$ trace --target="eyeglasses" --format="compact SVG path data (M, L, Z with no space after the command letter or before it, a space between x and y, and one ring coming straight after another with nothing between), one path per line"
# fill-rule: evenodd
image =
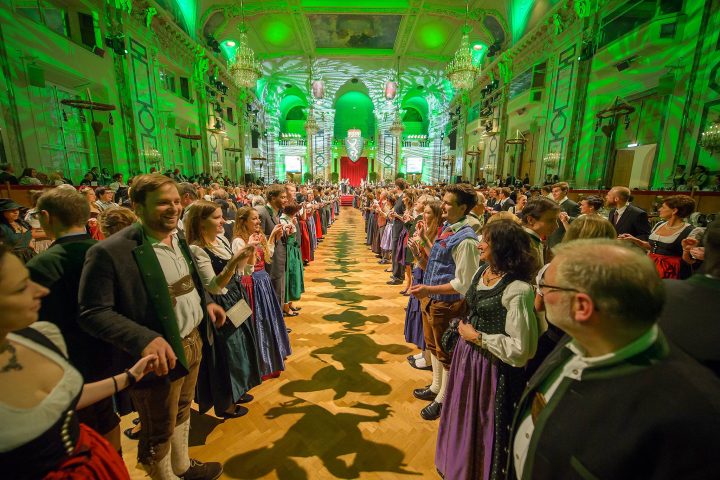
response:
M536 283L535 288L536 293L540 296L544 296L543 289L548 289L558 291L566 291L580 293L581 291L577 289L573 288L557 286L547 284L541 281Z
M535 290L538 295L542 297L544 294L543 289L546 289L558 291L567 291L579 293L582 291L574 288L550 285L544 282L544 276L549 266L549 263L541 268L536 277Z

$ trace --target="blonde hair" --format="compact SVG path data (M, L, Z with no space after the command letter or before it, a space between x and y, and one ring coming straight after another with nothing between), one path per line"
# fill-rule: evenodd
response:
M253 207L246 206L238 209L235 222L233 229L233 238L239 238L248 243L250 236L257 232L251 232L247 229L246 225L250 217L253 212L258 213ZM268 240L262 231L258 232L261 238L261 246L263 250L266 264L272 262L269 252Z
M514 214L508 211L501 211L491 216L486 223L486 225L497 221L508 220L513 222L519 225L523 222Z
M598 238L617 239L617 233L614 227L608 220L601 216L596 214L590 215L583 215L575 219L570 225L563 237L562 243L566 243L574 240Z

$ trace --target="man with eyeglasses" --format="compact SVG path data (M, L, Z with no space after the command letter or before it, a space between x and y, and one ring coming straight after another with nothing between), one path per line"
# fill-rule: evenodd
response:
M509 464L510 478L539 480L565 478L642 479L715 478L720 467L720 438L720 380L681 351L671 348L656 323L664 302L663 286L651 262L641 253L611 240L578 240L560 246L555 257L537 283L537 291L543 297L547 321L561 328L568 335L549 356L530 380L515 412Z

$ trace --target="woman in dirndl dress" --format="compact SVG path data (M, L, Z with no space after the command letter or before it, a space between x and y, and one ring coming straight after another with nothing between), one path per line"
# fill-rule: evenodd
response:
M221 327L216 327L210 321L201 332L203 339L203 353L198 380L197 395L201 414L213 405L216 417L235 418L246 414L248 410L237 403L246 403L252 399L248 391L261 383L254 324L251 320L245 320L238 328L229 320ZM244 268L250 258L254 258L254 249L243 249L234 254L229 242L224 235L224 220L221 208L217 203L199 199L189 207L184 219L185 234L205 289L214 301L228 311L240 302L250 300L235 271Z
M511 438L510 429L516 404L527 381L526 372L523 367L536 352L540 326L534 312L534 288L529 284L539 265L531 251L529 235L519 225L505 219L485 225L479 247L483 263L475 275L466 296L469 312L468 321L459 323L458 330L461 337L453 350L447 390L440 419L435 462L438 472L446 478L456 480L498 480L506 478L505 471Z
M655 265L659 275L664 279L684 279L689 277L692 273L690 265L682 259L683 251L683 242L695 228L684 220L695 211L695 201L688 195L674 195L665 199L658 213L662 221L655 225L650 234L648 241L643 241L628 234L621 234L619 238L633 243L648 251L648 255Z
M264 379L277 377L285 367L285 360L291 353L289 338L280 303L275 293L269 276L265 269L265 261L271 261L276 240L282 233L282 227L277 225L269 239L260 230L261 225L258 212L253 207L243 207L237 211L232 249L234 254L249 245L255 248L255 258L250 259L247 266L239 274L243 275L241 281L249 293L255 326L258 353L261 373Z
M285 284L286 288L285 297L289 311L284 313L297 312L301 308L293 306L293 301L299 301L304 290L304 276L302 256L300 250L300 246L297 240L297 225L295 218L300 206L292 200L284 207L284 211L280 217L280 222L284 225L289 225L286 248L286 279Z

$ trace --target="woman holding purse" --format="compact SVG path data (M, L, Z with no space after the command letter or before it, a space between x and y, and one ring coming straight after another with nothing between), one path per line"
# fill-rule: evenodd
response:
M453 351L446 395L440 421L435 462L438 470L445 478L460 479L503 479L510 439L509 428L513 419L514 406L519 399L527 380L523 367L536 351L539 333L538 321L534 312L534 289L529 283L539 266L531 251L529 235L516 222L501 220L485 225L479 245L481 264L466 295L469 312L469 320L458 324L459 339Z

